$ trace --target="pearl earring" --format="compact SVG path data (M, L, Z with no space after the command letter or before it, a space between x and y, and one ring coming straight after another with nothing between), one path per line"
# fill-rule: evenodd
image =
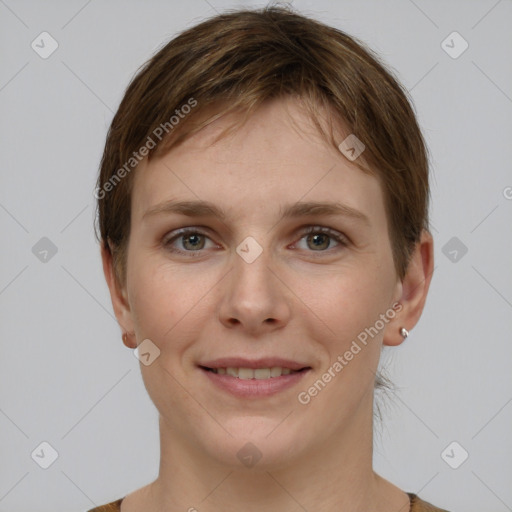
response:
M400 333L401 335L404 339L408 337L409 333L408 330L402 327L400 330Z

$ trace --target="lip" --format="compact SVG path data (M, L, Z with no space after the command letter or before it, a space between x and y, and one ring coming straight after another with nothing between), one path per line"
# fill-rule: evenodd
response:
M200 366L199 369L215 386L237 397L247 399L254 398L252 399L267 397L284 391L294 386L307 374L312 370L309 367L295 373L272 378L257 380L259 379L241 379L225 374L216 374ZM256 368L261 368L261 366L256 366ZM241 366L247 368L248 366Z
M237 397L247 399L254 398L252 399L267 397L284 391L294 386L300 381L311 371L311 367L306 364L284 358L274 357L266 357L252 360L236 357L228 357L202 362L198 365L199 369L216 387ZM242 368L250 368L252 369L277 367L288 368L297 372L266 379L241 379L225 374L217 374L208 370L207 368L229 368L227 367Z
M241 368L251 368L249 369L280 367L287 368L295 371L311 367L307 364L282 358L269 357L251 360L242 358L228 357L202 362L197 366L209 368L226 368L230 367Z

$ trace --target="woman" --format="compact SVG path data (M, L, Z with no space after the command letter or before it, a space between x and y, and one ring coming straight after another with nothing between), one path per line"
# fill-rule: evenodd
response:
M377 371L382 346L400 345L421 317L433 270L433 241L428 228L428 163L426 147L409 101L399 84L370 51L345 33L280 7L224 13L183 32L164 47L142 68L127 90L108 134L96 191L103 267L124 343L138 354L145 386L160 415L161 460L158 478L150 484L95 511L292 511L440 511L414 494L405 492L373 472L373 391L384 384Z

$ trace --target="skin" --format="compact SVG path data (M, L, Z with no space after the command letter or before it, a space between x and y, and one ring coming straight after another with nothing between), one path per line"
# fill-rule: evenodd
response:
M321 138L295 99L277 100L265 104L234 134L211 143L231 119L219 119L160 158L142 162L135 173L125 285L117 283L108 251L102 250L103 267L117 319L132 348L148 338L160 349L160 355L150 366L140 365L145 386L160 415L161 460L158 479L123 499L121 510L260 511L405 511L409 509L408 495L375 473L372 468L373 398L374 379L382 346L402 344L401 327L413 329L422 314L433 270L433 239L424 231L403 281L395 274L381 184L376 177L365 174ZM312 369L296 386L268 398L240 399L214 387L197 366L200 361L233 355L254 359L268 355L306 362ZM306 406L298 402L297 393L308 389L347 350L360 332L371 326L398 301L403 308ZM339 201L363 213L370 223L343 216L308 216L282 220L279 209L299 201ZM174 212L143 216L149 209L169 199L210 201L227 212L224 221L208 216L192 218ZM264 252L250 265L237 254L236 247L249 235L258 241ZM263 456L251 469L242 465L236 454L247 442L253 443ZM326 227L346 238L344 246L328 235L303 233L306 226ZM200 228L205 237L171 239L180 227Z

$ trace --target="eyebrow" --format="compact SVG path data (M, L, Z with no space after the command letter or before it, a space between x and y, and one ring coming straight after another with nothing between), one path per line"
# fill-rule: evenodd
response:
M361 221L369 226L370 224L369 218L362 212L347 205L335 202L299 202L286 206L281 209L281 218L286 219L310 216L342 216ZM190 217L213 217L225 221L227 217L226 213L221 209L212 203L204 201L178 201L171 200L158 204L151 208L144 213L143 218L150 217L160 214L179 214Z

